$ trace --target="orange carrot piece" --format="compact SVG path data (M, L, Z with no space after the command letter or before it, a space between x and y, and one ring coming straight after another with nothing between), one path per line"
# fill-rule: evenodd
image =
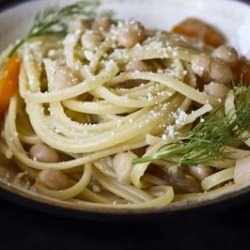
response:
M240 83L241 82L245 85L250 85L250 61L246 60L247 59L242 58L232 69L234 75L234 79L236 83Z
M184 35L189 37L196 38L202 41L206 44L215 47L217 47L225 43L225 39L223 35L220 32L210 25L196 18L189 18L174 27L172 31L177 34Z
M4 65L0 75L0 115L3 115L8 107L10 99L17 90L18 86L18 82L20 69L21 61L20 57L16 55L14 55L10 58L9 58L5 65Z

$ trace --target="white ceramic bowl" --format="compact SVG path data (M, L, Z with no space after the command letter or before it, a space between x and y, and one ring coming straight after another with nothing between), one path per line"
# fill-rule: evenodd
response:
M133 18L142 22L149 27L168 30L174 25L187 17L197 17L214 25L226 35L229 44L233 45L242 54L250 58L250 32L248 32L250 25L250 8L245 4L239 2L227 0L134 0L103 0L101 9L112 10L116 13L116 17L126 19ZM23 3L8 9L0 14L0 50L7 46L10 42L14 42L17 39L23 37L31 25L35 14L42 10L47 6L56 3L60 5L69 4L75 0L38 0ZM120 214L130 213L132 211L107 209L100 209L93 207L72 207L70 203L58 201L19 189L7 181L2 178L0 173L0 188L7 190L13 199L13 192L20 197L44 204L49 204L52 206L70 210L74 212L89 213L93 212L99 214L105 213ZM143 214L151 212L166 212L180 210L194 207L198 207L231 198L241 193L245 193L249 188L241 189L229 194L226 194L219 197L211 197L207 200L196 201L186 204L172 205L162 209L145 209L132 212L136 214ZM11 171L6 168L0 158L0 171Z
M144 0L102 0L102 9L111 9L115 11L117 17L125 19L133 18L143 22L146 26L161 29L170 29L175 24L187 17L191 16L200 18L214 25L226 35L228 42L246 56L250 57L250 32L248 32L250 25L250 9L246 4L230 0ZM31 25L34 17L37 13L45 8L54 4L62 5L69 4L76 0L37 0L35 1L29 1L12 8L0 14L0 49L16 39L22 37Z

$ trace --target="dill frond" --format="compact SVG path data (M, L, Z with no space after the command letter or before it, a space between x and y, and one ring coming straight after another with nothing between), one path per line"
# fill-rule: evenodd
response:
M91 18L95 17L97 8L100 4L100 0L81 0L71 5L58 9L55 7L50 7L39 13L35 16L34 22L30 30L24 38L18 41L15 45L11 50L8 56L12 56L20 46L30 39L35 37L47 35L60 36L66 36L68 28L67 22L70 17L77 15L82 15Z
M132 162L135 164L149 162L160 159L173 164L182 165L197 165L210 163L219 160L230 159L230 152L225 150L225 146L231 146L238 145L247 140L249 136L245 136L245 131L249 129L250 121L250 87L244 89L244 91L238 91L236 87L234 91L236 110L229 113L223 117L221 117L221 110L216 110L211 112L205 117L203 122L200 122L196 125L183 137L179 137L172 140L167 143L157 152L155 154L136 159Z

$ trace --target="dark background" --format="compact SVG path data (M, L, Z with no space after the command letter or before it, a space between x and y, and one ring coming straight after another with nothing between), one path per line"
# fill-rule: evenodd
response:
M242 205L238 205L236 200L233 207L220 210L193 211L150 221L141 220L136 222L98 222L66 218L39 212L7 202L7 201L0 199L0 250L11 249L73 249L71 250L80 249L88 250L97 249L122 249L150 249L154 250L161 249L182 249L186 250L193 249L250 249L250 203ZM8 5L21 1L0 0L0 5L3 1Z

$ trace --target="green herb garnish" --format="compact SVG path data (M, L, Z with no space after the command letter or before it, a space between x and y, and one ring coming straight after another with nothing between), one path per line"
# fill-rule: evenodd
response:
M24 38L18 41L9 53L9 56L13 55L20 46L28 40L35 37L47 35L60 36L64 36L67 34L68 28L67 22L70 17L77 15L83 15L91 18L95 17L97 8L100 4L100 0L82 0L70 5L69 5L60 9L53 7L48 8L42 12L36 15L34 22L30 30Z
M132 162L135 164L149 162L156 160L163 160L167 162L179 165L196 165L210 163L219 160L230 159L230 154L225 146L233 146L238 145L250 138L245 135L245 131L249 129L250 121L250 86L243 91L237 92L237 87L234 92L235 98L235 111L230 112L221 118L221 111L219 110L213 111L205 117L203 122L200 122L189 132L183 137L179 137L172 140L167 143L157 152L155 154L136 159Z

